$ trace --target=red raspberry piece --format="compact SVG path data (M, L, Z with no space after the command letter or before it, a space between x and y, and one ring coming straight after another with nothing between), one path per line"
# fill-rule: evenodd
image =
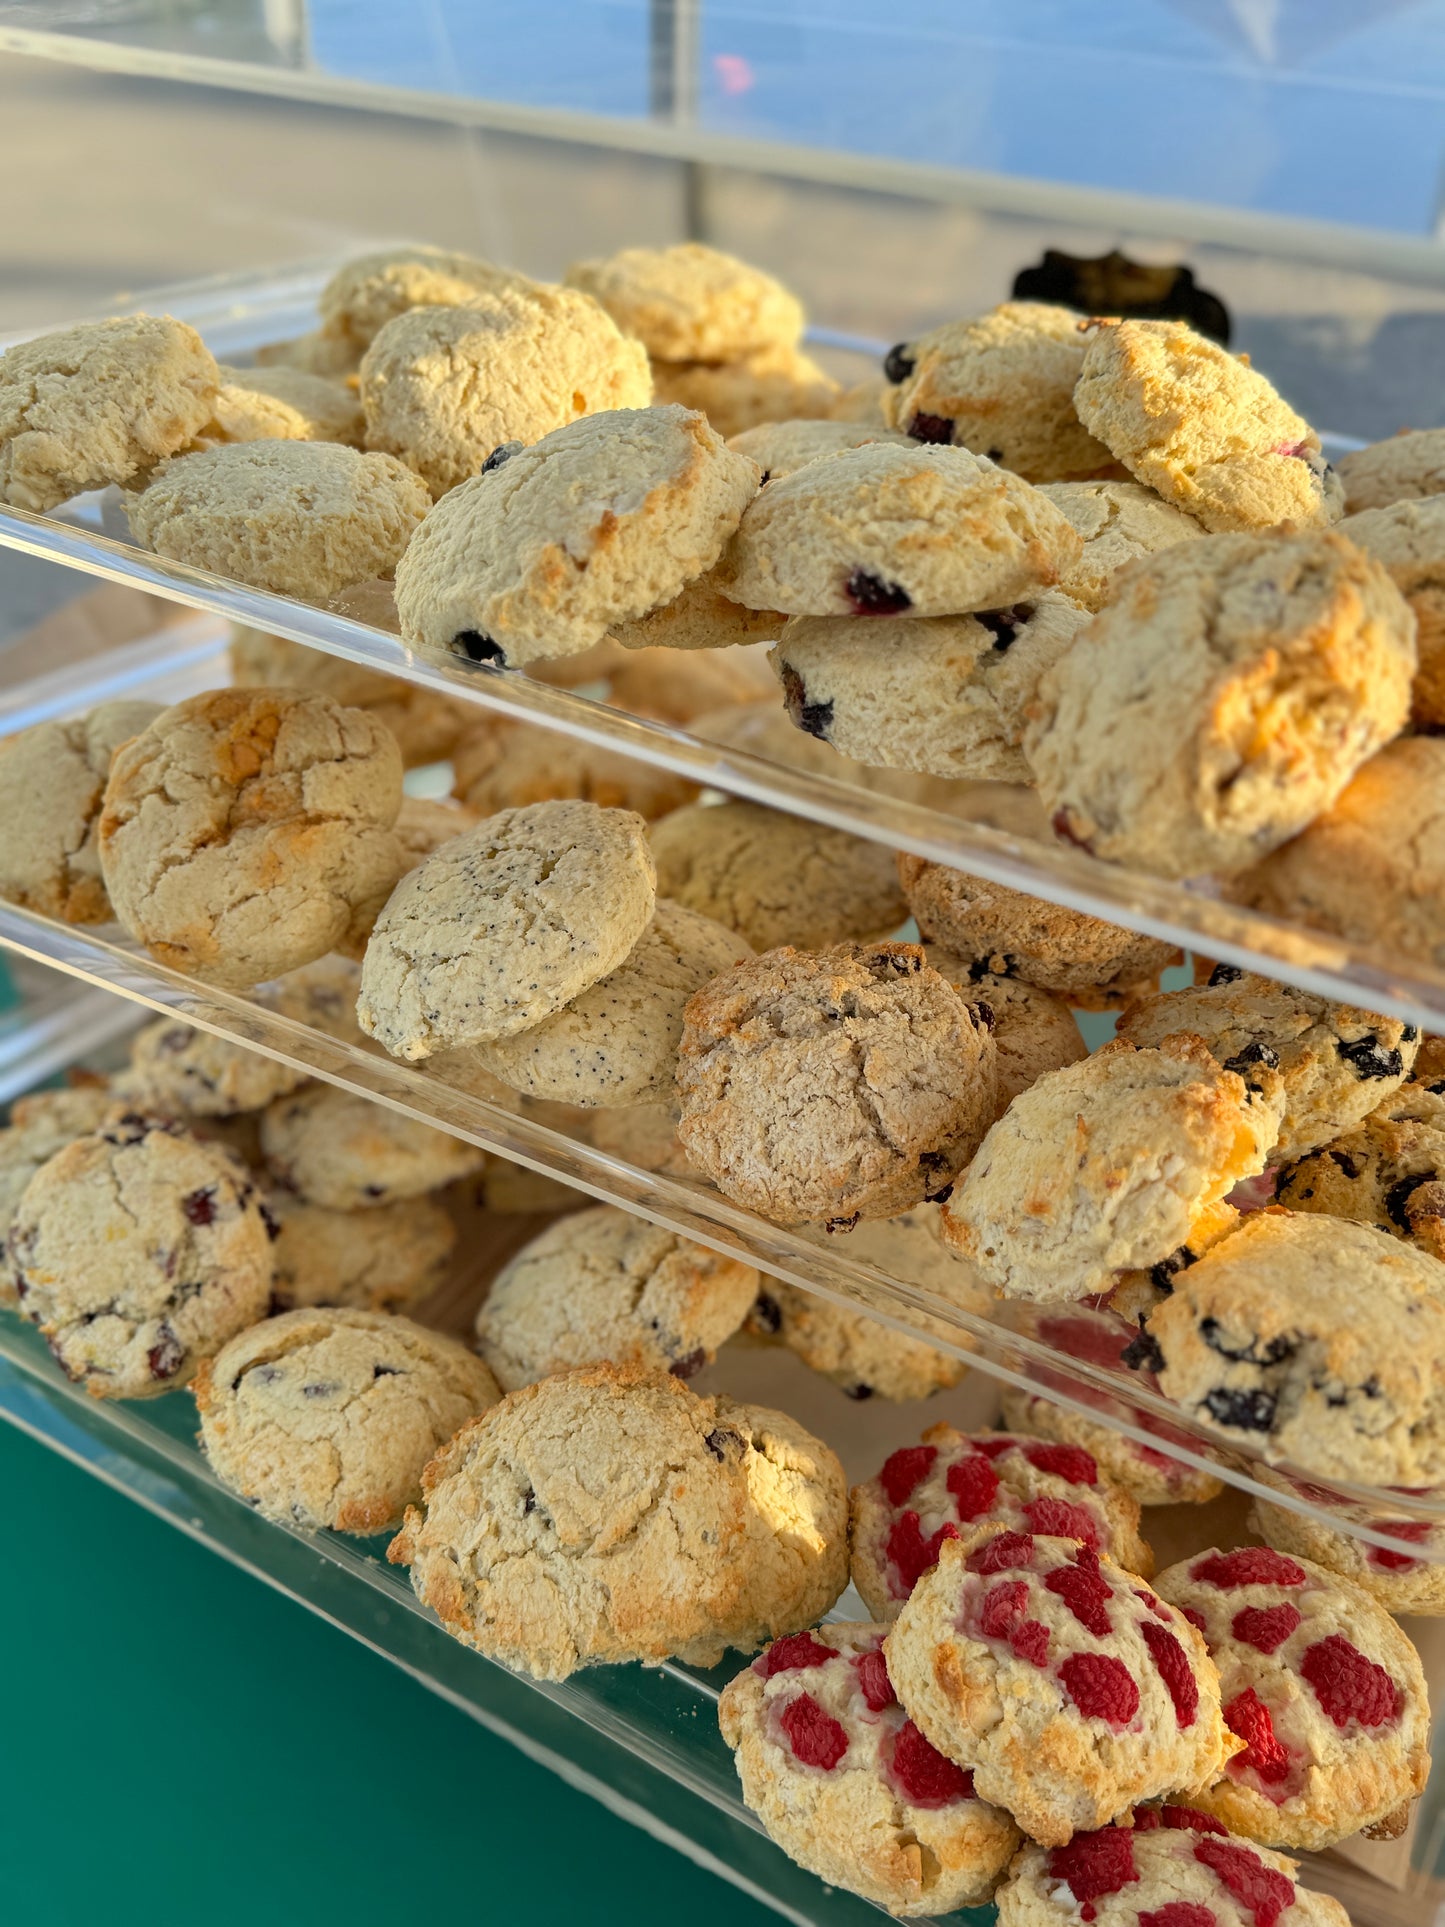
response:
M957 1527L947 1522L929 1540L922 1537L919 1515L910 1509L899 1516L891 1528L886 1545L887 1555L900 1581L899 1596L907 1596L922 1576L936 1564L943 1541L958 1537Z
M1231 1627L1233 1638L1267 1655L1273 1654L1301 1623L1301 1615L1294 1605L1287 1602L1271 1607L1246 1607L1235 1614Z
M1052 1316L1037 1320L1036 1336L1070 1356L1105 1366L1118 1366L1121 1352L1136 1333L1079 1316Z
M1165 1828L1225 1835L1228 1829L1215 1817L1196 1809L1166 1803L1159 1810L1161 1821Z
M1240 1693L1222 1709L1225 1723L1235 1735L1246 1742L1246 1750L1228 1761L1227 1770L1236 1777L1246 1771L1253 1771L1266 1785L1278 1785L1288 1777L1290 1769L1290 1754L1275 1734L1269 1710L1259 1699L1251 1687Z
M991 1510L997 1499L1000 1481L988 1457L975 1453L949 1467L946 1477L946 1487L953 1497L959 1520L966 1523L975 1521Z
M1023 1510L1032 1530L1038 1534L1078 1540L1096 1550L1099 1543L1099 1525L1085 1508L1055 1497L1040 1497L1025 1503Z
M880 1712L897 1702L887 1669L885 1657L881 1649L860 1654L855 1657L854 1663L858 1676L860 1688L866 1704L871 1711Z
M1048 1864L1051 1877L1065 1883L1081 1906L1082 1917L1086 1922L1096 1919L1095 1899L1118 1892L1138 1879L1134 1858L1131 1831L1123 1828L1110 1828L1095 1832L1076 1834L1066 1845L1050 1851Z
M1030 1465L1041 1471L1061 1477L1067 1482L1093 1487L1098 1483L1097 1464L1092 1454L1077 1445L1032 1440L1023 1447L1024 1455Z
M805 1632L775 1641L754 1663L754 1670L769 1678L785 1671L808 1668L826 1663L837 1658L836 1651L816 1640L810 1632Z
M1370 1544L1365 1550L1368 1563L1385 1570L1403 1570L1415 1568L1422 1562L1412 1556ZM1371 1522L1376 1528L1408 1543L1422 1543L1431 1531L1429 1522L1415 1522L1384 1520Z
M1207 1838L1196 1842L1194 1854L1197 1861L1211 1868L1243 1910L1251 1914L1256 1927L1274 1927L1281 1913L1294 1904L1296 1893L1294 1885L1285 1875L1267 1865L1250 1849L1230 1840Z
M1343 1730L1353 1719L1369 1729L1380 1726L1398 1717L1403 1707L1403 1694L1385 1669L1362 1654L1351 1642L1339 1635L1331 1635L1308 1648L1299 1667L1325 1713Z
M844 1728L810 1695L805 1693L789 1703L778 1717L795 1756L801 1763L829 1770L837 1766L848 1750L848 1739Z
M1010 1636L1010 1647L1016 1657L1042 1669L1047 1665L1049 1646L1049 1632L1047 1627L1037 1620L1025 1620Z
M1034 1548L1032 1537L1028 1534L1005 1531L988 1540L967 1558L966 1569L972 1573L987 1574L1031 1566Z
M1012 1435L1000 1435L991 1438L971 1440L975 1450L992 1460L1017 1449L1020 1441Z
M1140 1625L1140 1634L1169 1693L1180 1729L1186 1729L1193 1724L1198 1712L1199 1692L1198 1683L1188 1657L1178 1639L1164 1626L1149 1621Z
M1163 1621L1167 1624L1170 1620L1170 1611L1158 1597L1149 1592L1134 1588L1134 1596L1154 1617Z
M1205 1636L1208 1642L1208 1625L1204 1615L1198 1609L1188 1606L1179 1609L1183 1616Z
M1217 1927L1217 1916L1202 1904L1183 1901L1166 1902L1160 1909L1138 1913L1139 1927Z
M1049 1574L1044 1583L1047 1590L1065 1601L1076 1620L1096 1637L1107 1638L1114 1629L1106 1606L1115 1595L1100 1571L1097 1556L1088 1547L1080 1547L1075 1563L1058 1568Z
M1069 1696L1084 1717L1098 1717L1117 1728L1126 1725L1138 1712L1139 1694L1137 1684L1121 1661L1109 1655L1079 1652L1066 1658L1060 1668L1060 1677Z
M928 1475L937 1457L937 1448L930 1446L921 1445L896 1450L885 1462L879 1475L879 1481L890 1504L896 1507L902 1506L918 1486Z
M973 1771L961 1767L934 1748L912 1721L908 1719L899 1730L894 1740L891 1772L901 1791L914 1805L927 1808L939 1808L974 1796Z
M989 1638L1007 1638L1023 1616L1027 1615L1029 1587L1024 1579L999 1582L985 1594L980 1608L979 1621L981 1632Z
M1295 1561L1267 1547L1242 1547L1225 1554L1215 1553L1199 1561L1190 1571L1190 1577L1197 1582L1210 1584L1224 1589L1256 1584L1273 1584L1291 1587L1305 1585L1307 1575Z

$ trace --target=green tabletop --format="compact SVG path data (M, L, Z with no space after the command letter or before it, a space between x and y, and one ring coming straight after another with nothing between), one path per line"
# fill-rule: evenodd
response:
M367 1650L6 1425L0 1425L0 1488L7 1492L11 1551L0 1616L5 1679L0 1769L0 1917L11 1927L331 1927L406 1922L621 1922L776 1927L777 1916L570 1789Z

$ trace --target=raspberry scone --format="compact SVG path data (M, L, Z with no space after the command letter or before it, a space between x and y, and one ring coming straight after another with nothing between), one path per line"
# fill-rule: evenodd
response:
M1020 1841L1017 1829L1007 1815L977 1798L970 1773L939 1753L906 1715L893 1690L882 1648L886 1627L879 1625L834 1623L775 1642L725 1689L719 1703L719 1726L735 1757L745 1802L790 1857L829 1883L862 1896L897 1916L940 1915L987 1899Z
M877 1621L894 1620L921 1577L937 1563L942 1546L987 1524L1078 1540L1093 1551L1108 1553L1129 1570L1148 1575L1154 1565L1151 1551L1139 1533L1139 1502L1101 1476L1093 1455L1080 1446L1003 1433L962 1434L945 1422L925 1430L922 1444L894 1451L875 1478L853 1488L851 1498L852 1579L860 1595Z
M1360 1830L1373 1837L1397 1837L1430 1773L1430 1713L1426 1684L1417 1651L1392 1618L1362 1591L1317 1566L1252 1545L1224 1553L1212 1549L1171 1567L1155 1581L1155 1589L1199 1628L1218 1670L1224 1722L1246 1745L1227 1762L1220 1781L1192 1798L1236 1833L1280 1848L1320 1850Z

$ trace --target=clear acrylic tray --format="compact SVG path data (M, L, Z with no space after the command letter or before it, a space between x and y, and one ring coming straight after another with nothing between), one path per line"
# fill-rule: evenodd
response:
M128 539L118 501L112 493L78 499L51 517L0 507L0 544L252 625L542 725L563 735L622 752L731 794L747 797L961 868L1228 961L1430 1027L1445 1028L1445 971L1392 954L1388 941L1359 945L1220 902L1206 886L1164 881L1114 868L1077 850L1017 833L1019 793L994 784L959 783L957 806L946 812L697 739L687 732L516 673L481 665L420 659L388 632L311 605L256 590L142 551ZM316 296L336 261L273 273L220 278L151 290L133 304L137 310L172 313L194 324L221 359L244 362L260 344L306 332L316 323ZM821 329L813 332L818 344L876 359L884 344Z

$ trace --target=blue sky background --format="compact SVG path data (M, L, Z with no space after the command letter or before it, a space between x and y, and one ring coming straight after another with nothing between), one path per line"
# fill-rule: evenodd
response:
M913 0L906 10L879 0L703 0L700 117L708 128L1012 174L1071 181L1418 234L1435 230L1445 169L1445 0L1045 0ZM310 0L311 51L316 64L345 76L623 116L647 112L648 10L644 0L411 0Z

